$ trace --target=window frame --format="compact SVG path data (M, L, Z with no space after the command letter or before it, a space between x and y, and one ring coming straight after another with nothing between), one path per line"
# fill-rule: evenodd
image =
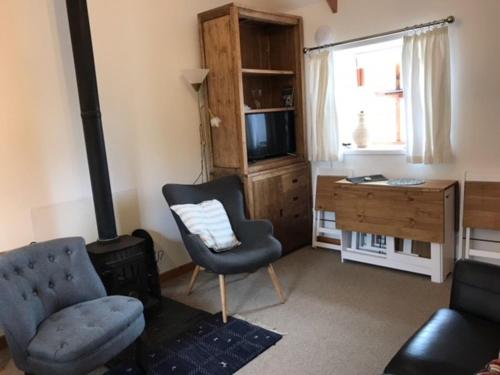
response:
M340 147L344 155L406 155L407 141L405 138L404 143L390 143L370 144L365 148L358 148L354 143L350 146L345 146L341 144ZM378 44L400 40L403 38L403 33L396 34L347 44L333 47L334 52L341 52L352 49L372 46ZM339 128L343 125L338 123ZM405 127L404 123L400 126Z

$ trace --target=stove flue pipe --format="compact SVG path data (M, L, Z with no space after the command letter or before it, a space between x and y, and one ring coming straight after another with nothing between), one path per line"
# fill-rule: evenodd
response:
M109 175L101 117L91 35L87 4L87 0L67 0L66 3L77 82L86 149L98 231L99 241L108 241L117 238L117 234Z

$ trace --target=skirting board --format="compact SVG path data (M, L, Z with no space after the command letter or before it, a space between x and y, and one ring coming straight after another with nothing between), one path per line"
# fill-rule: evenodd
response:
M173 279L186 273L187 273L191 272L194 268L195 267L194 263L190 262L190 263L185 264L160 274L160 284L161 284L169 280Z

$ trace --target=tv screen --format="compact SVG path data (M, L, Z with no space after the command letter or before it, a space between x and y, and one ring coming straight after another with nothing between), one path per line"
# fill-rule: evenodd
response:
M294 110L288 111L250 114L245 115L246 123L247 153L249 162L263 159L293 154L296 152L294 117Z

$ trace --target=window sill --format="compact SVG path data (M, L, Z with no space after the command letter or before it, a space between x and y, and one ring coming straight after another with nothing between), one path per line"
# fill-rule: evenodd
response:
M406 150L405 146L401 145L386 145L384 146L370 146L366 148L344 148L343 151L344 155L406 155Z

